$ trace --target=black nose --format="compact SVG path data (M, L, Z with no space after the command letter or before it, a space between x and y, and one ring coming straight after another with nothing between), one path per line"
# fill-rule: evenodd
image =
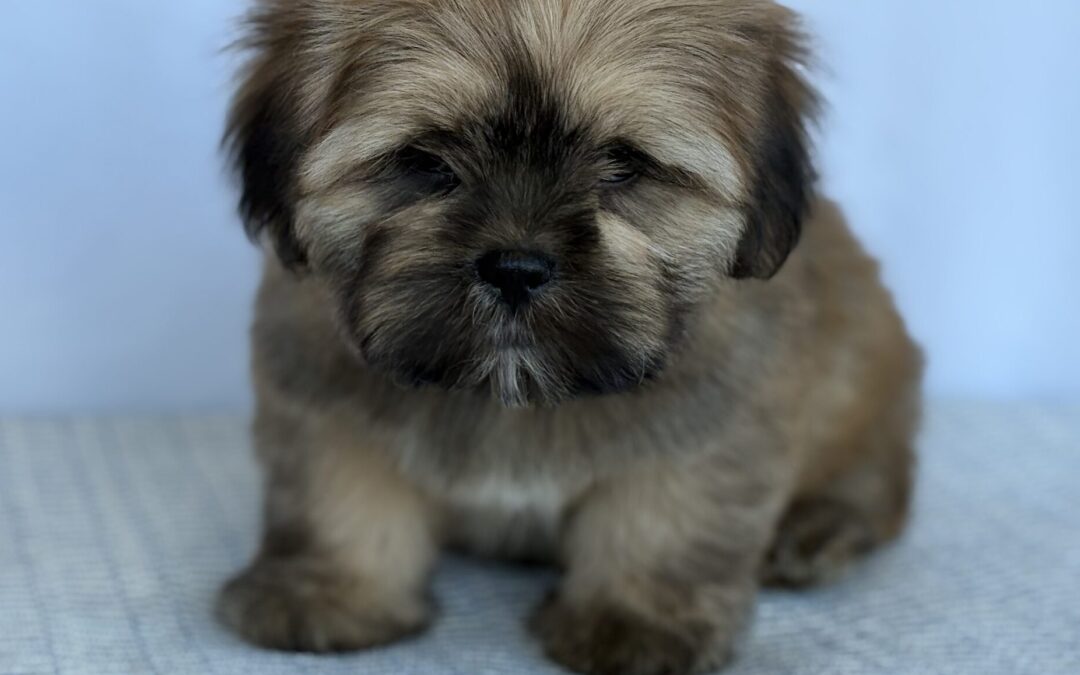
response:
M550 257L537 253L517 251L491 251L477 260L476 267L479 277L489 285L499 290L503 299L511 308L516 309L525 304L537 292L552 281L555 264Z

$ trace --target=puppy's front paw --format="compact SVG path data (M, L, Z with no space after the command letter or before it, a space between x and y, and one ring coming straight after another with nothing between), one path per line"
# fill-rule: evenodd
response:
M421 631L428 623L431 612L423 598L383 592L374 581L355 580L322 561L308 558L260 558L245 571L225 585L218 599L217 613L221 621L246 640L262 647L290 651L317 652L353 651L390 643Z
M549 657L569 669L589 675L687 675L711 666L719 666L723 659L709 658L709 630L703 625L667 625L636 616L613 605L587 605L579 608L571 607L553 594L536 611L530 621L530 628L541 641Z

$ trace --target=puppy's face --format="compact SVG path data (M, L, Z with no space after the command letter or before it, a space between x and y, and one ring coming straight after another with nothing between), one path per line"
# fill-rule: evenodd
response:
M501 3L454 0L284 0L263 2L253 16L250 44L256 53L232 112L229 135L244 186L243 205L250 233L268 235L286 264L324 280L335 292L341 326L369 364L409 382L487 389L507 404L551 403L584 393L623 390L657 374L676 345L684 318L721 278L772 276L795 243L811 180L803 121L814 99L795 71L802 54L790 13L765 0L717 0L695 3L642 0L519 0Z

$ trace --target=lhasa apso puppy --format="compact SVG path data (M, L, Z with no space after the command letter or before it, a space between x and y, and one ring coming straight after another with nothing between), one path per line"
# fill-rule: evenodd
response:
M856 243L837 208L816 192L808 134L817 99L802 75L806 53L795 15L768 0L261 0L251 16L246 44L252 55L230 117L227 139L239 173L246 230L269 247L253 336L257 399L256 446L266 478L265 531L258 557L220 595L219 614L239 635L265 647L318 652L368 648L419 632L433 619L427 584L442 547L560 564L564 577L528 623L552 659L576 671L607 675L683 675L723 665L763 583L802 587L831 577L853 559L900 533L908 506L921 360L872 261Z

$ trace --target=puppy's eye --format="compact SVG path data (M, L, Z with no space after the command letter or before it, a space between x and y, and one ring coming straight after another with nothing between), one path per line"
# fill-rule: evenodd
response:
M420 181L432 191L451 191L460 184L460 180L450 165L439 156L414 146L409 146L398 152L396 160L401 169L408 174L410 178Z
M615 185L629 182L638 176L637 170L629 168L623 168L610 171L601 178L601 182L608 185Z
M641 173L642 162L639 152L628 146L620 144L608 149L606 153L603 170L600 180L602 186L615 186L629 183L638 178Z

